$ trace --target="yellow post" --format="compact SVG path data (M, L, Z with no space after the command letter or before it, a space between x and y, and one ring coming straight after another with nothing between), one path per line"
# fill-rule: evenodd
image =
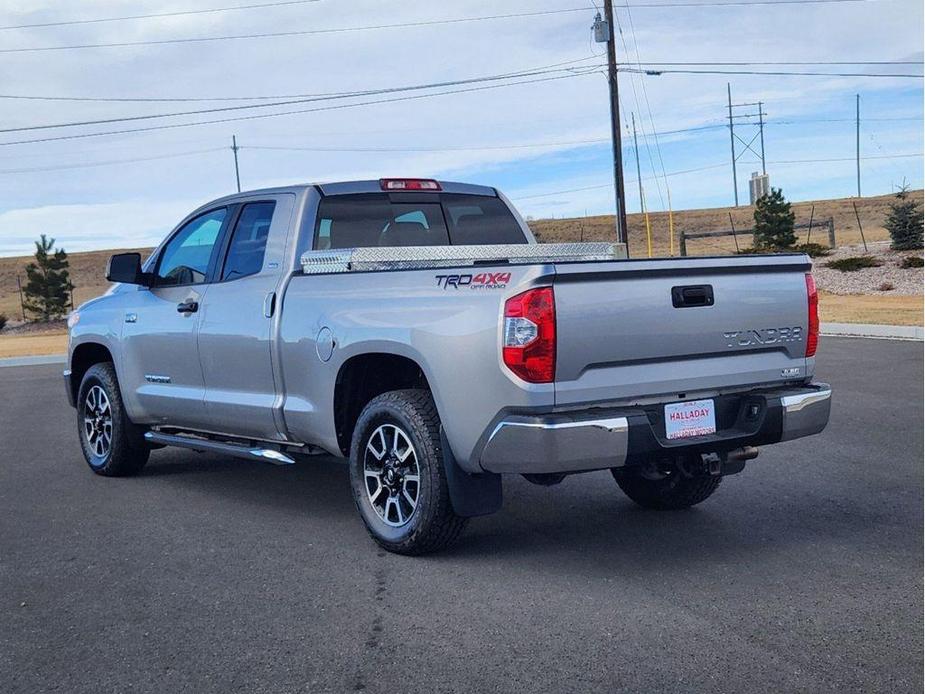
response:
M668 205L669 223L669 234L670 256L674 256L673 245L674 230L673 221L673 214L670 194L670 190L667 185L667 179L666 181L666 185Z
M644 190L641 189L642 196L641 203L645 222L647 238L647 245L648 257L652 258L652 240L650 220L647 207L645 203Z

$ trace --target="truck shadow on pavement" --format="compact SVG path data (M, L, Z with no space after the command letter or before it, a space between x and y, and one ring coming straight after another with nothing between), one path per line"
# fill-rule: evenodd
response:
M715 496L696 508L679 511L658 512L641 509L623 496L607 472L577 476L554 488L539 488L515 477L506 479L503 510L491 516L472 519L457 543L444 552L416 561L464 563L515 558L542 558L548 570L565 571L594 568L611 570L631 563L637 570L687 567L703 561L743 561L753 554L761 556L786 551L796 545L807 547L858 533L837 521L845 513L838 501L808 494L777 501L768 493L767 480L727 478ZM295 521L317 524L316 541L343 542L343 535L324 535L329 525L369 544L369 552L375 552L357 515L350 492L348 472L344 461L321 455L282 468L185 451L155 451L142 476L155 484L167 484L227 498L238 505L240 515L259 519L262 508L290 514ZM871 518L867 528L885 522L883 518Z

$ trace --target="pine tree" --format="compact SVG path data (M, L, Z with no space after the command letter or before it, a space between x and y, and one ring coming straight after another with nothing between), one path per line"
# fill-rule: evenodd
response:
M41 320L47 321L66 313L72 287L69 277L67 254L63 249L53 249L55 239L47 239L42 233L40 241L36 241L35 261L26 266L27 283L23 288L25 296L25 309Z
M923 215L916 201L909 197L907 188L903 187L897 194L894 201L890 205L890 213L884 225L892 238L891 248L895 250L915 250L923 248Z
M784 250L794 245L798 241L794 232L795 215L791 210L791 204L785 200L781 189L771 188L771 193L756 200L754 213L755 227L754 235L756 248L771 250Z

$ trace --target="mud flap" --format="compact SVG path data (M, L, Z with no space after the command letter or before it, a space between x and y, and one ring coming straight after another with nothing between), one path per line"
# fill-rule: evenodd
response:
M464 517L488 515L500 510L502 503L502 490L501 475L492 473L470 474L463 470L456 461L450 448L443 429L441 425L440 433L443 458L452 506L457 515Z

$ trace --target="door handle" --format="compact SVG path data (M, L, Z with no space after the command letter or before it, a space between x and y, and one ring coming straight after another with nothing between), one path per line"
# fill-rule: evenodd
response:
M194 301L185 301L187 302L182 302L177 305L177 311L180 313L193 313L197 312L199 307L198 302Z
M272 318L275 312L276 294L275 292L270 292L265 296L264 303L264 316L267 318Z

